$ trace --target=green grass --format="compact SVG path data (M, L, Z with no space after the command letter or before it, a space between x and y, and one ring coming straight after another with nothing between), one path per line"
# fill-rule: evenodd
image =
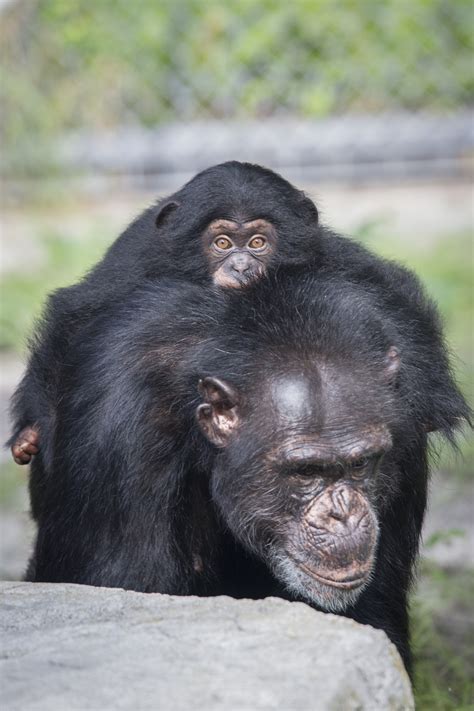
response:
M474 709L474 681L473 676L474 654L474 624L472 619L474 587L474 570L447 571L434 563L424 560L420 567L421 578L418 590L413 599L411 608L412 642L415 664L414 688L417 711L469 711ZM466 621L461 631L448 628L455 615Z
M28 467L20 467L13 462L8 460L0 465L0 514L2 510L16 510L20 500L24 494L24 490L28 474Z
M24 352L27 337L32 329L34 321L41 313L47 295L53 290L76 282L99 260L107 246L107 241L93 232L82 240L67 239L55 233L40 234L38 238L42 255L41 261L37 268L27 269L23 267L16 272L11 272L4 276L1 283L0 318L0 349Z

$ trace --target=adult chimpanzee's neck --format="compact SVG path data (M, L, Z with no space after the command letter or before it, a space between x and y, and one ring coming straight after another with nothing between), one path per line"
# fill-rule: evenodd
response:
M207 593L213 595L227 595L237 598L259 599L270 596L287 597L283 587L275 578L263 562L242 547L227 530L222 535L222 544L217 562L217 581Z

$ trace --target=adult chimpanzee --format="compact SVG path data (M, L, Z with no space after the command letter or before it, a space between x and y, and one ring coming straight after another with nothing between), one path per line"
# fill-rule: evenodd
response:
M395 304L392 296L342 277L336 271L282 268L239 293L216 294L182 282L161 281L104 310L86 326L64 372L63 397L58 404L51 475L45 475L41 454L33 460L30 491L39 533L27 577L31 581L72 582L168 593L257 597L275 595L307 601L319 609L336 611L385 630L409 664L407 598L425 508L427 480L427 429L435 429L449 437L469 411L451 377L435 314L423 338L404 301Z
M53 428L58 398L62 392L63 369L70 361L69 353L82 338L81 327L113 304L123 302L128 294L148 281L166 277L178 278L209 288L239 288L263 275L270 266L311 263L318 267L327 264L340 271L378 286L397 300L417 291L410 274L399 267L382 262L355 243L334 234L318 224L318 212L311 200L285 180L271 171L248 163L229 162L203 171L176 193L145 211L115 242L98 265L78 284L58 291L50 297L45 316L45 326L37 335L26 374L16 395L13 409L15 424L11 442L14 459L20 464L28 463L38 450L40 423L46 420ZM411 317L425 322L424 305L413 300ZM43 454L47 461L52 446L42 435Z

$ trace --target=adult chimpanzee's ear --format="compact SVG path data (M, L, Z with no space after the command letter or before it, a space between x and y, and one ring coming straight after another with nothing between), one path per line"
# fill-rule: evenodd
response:
M385 368L384 373L387 382L392 383L394 382L399 371L401 363L401 360L399 350L394 346L390 346L386 354L384 361Z
M388 383L394 383L400 368L401 362L400 354L398 350L395 346L391 346L388 350L385 359L385 369L384 374ZM427 433L435 431L437 428L433 423L428 422L423 425L424 429Z
M155 219L155 223L156 227L160 227L163 223L168 215L177 208L179 207L179 203L173 200L170 200L161 205L156 215Z
M198 406L196 413L197 421L206 437L216 446L222 448L226 446L230 436L240 423L240 417L238 409L239 399L237 391L229 384L217 378L207 377L199 381L198 390L205 402Z

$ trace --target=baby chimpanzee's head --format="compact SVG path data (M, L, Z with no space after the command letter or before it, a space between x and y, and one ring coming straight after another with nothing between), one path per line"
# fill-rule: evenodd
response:
M314 253L315 239L318 226L318 212L312 201L303 193L277 174L261 166L233 161L212 167L198 174L179 191L158 205L154 220L161 233L157 257L161 269L167 265L169 273L193 281L206 281L211 277L212 282L219 287L239 288L263 276L271 265L303 263Z

